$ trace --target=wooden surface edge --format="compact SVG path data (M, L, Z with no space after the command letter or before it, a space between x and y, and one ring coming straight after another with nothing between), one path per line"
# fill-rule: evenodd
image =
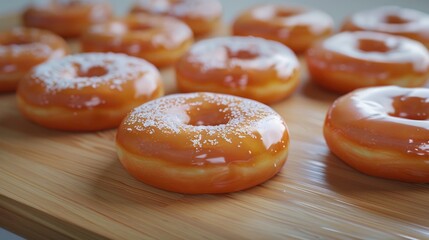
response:
M19 203L8 198L0 195L0 221L0 226L18 235L27 239L50 239L54 240L71 239L107 239L99 235L85 229L49 215L39 210L30 207L21 203Z

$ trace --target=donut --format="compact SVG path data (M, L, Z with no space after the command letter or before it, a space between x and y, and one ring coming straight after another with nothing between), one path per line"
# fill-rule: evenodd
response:
M394 6L384 6L373 9L359 12L354 14L345 20L342 26L342 31L373 31L380 32L407 37L420 42L429 48L429 14L416 10Z
M14 28L0 33L0 92L14 91L17 87L19 81L35 66L50 59L60 58L67 54L69 51L67 44L62 38L47 31L28 28Z
M403 88L395 86L384 86L356 90L336 100L329 110L327 114L324 126L324 136L328 145L332 152L347 164L359 171L372 176L408 182L429 183L429 88Z
M188 93L171 95L151 101L136 108L126 117L118 128L116 142L119 159L124 167L131 175L147 184L169 191L192 194L235 192L255 186L264 182L272 177L280 171L286 160L288 152L289 136L287 125L279 115L266 105L252 100L229 95L210 93Z
M192 30L195 36L199 36L206 35L212 32L220 25L222 13L222 6L218 0L138 0L132 8L131 10L131 14L138 13L145 13L163 15L167 15L179 19L188 25Z
M78 37L89 25L106 21L112 17L112 11L111 7L106 0L51 0L31 5L24 11L22 18L24 26L49 30L63 37L69 38L74 37Z
M309 49L306 55L307 66L313 82L322 87L328 90L339 93L346 93L358 88L365 87L389 85L394 85L406 87L416 87L423 86L429 78L429 52L422 44L416 41L402 37L388 34L373 32L343 32L317 43Z
M159 72L153 65L142 59L121 54L107 53L86 53L67 56L59 60L51 61L41 64L34 68L27 77L20 81L17 92L18 106L23 115L32 121L47 128L70 131L94 131L117 127L131 109L155 98L160 97L163 93Z
M303 53L315 42L329 36L333 31L333 19L327 14L321 11L317 10L290 7L279 4L265 4L250 8L241 13L234 21L232 29L233 35L244 36L254 36L276 41L280 42L287 46L297 53Z
M81 39L81 45L82 51L89 52L112 52L123 53L145 59L155 65L160 67L172 64L182 55L188 50L193 41L193 37L192 32L187 25L173 18L162 16L152 16L145 14L140 14L129 16L119 20L114 20L104 23L92 25L83 35Z
M276 42L259 38L247 37L223 37L221 38L213 38L200 41L193 45L189 51L179 59L175 66L177 86L181 92L196 92L200 91L225 93L253 99L267 104L279 101L292 94L299 82L299 62L293 52L285 46Z

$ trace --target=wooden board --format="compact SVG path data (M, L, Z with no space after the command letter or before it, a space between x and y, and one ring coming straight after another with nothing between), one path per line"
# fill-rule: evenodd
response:
M48 130L31 123L22 117L17 110L14 94L0 94L0 225L25 237L40 239L102 239L106 238L121 239L240 239L244 238L263 239L429 239L429 186L425 184L408 184L370 177L359 173L344 164L328 151L322 135L322 127L326 111L337 95L328 93L312 85L304 74L299 91L290 98L273 106L287 121L292 137L288 161L282 171L270 181L246 191L221 195L185 195L167 192L146 185L133 179L120 165L114 149L114 130L91 133L72 133ZM168 94L175 91L172 69L163 70ZM0 27L4 28L16 24L16 20L11 18L0 19Z

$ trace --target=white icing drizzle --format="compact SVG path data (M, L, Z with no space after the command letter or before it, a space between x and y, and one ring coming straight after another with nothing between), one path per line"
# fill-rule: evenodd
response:
M246 138L260 138L267 149L273 144L280 142L283 135L287 128L281 117L273 110L269 107L261 103L248 99L229 95L210 93L192 93L188 94L181 94L171 95L151 101L134 109L123 124L130 131L144 131L150 134L160 131L165 134L179 134L185 132L192 133L192 137L188 140L197 150L205 146L215 146L220 143L239 144L233 142L229 136L235 136L239 139ZM229 121L227 123L213 126L200 126L188 125L189 117L187 113L190 106L197 107L207 103L219 106L219 111L223 111L228 112Z
M111 89L122 90L121 85L128 81L131 81L138 77L149 78L159 78L159 72L153 65L142 59L128 56L123 54L107 53L84 53L68 56L59 60L49 61L35 67L32 72L31 77L44 84L47 91L58 91L66 89L79 89L87 87L97 88L98 86L108 84ZM94 67L101 67L106 70L106 74L100 76L84 77L78 76L78 72L85 72Z
M216 0L159 0L139 0L136 5L137 9L140 8L152 13L161 14L167 14L179 17L216 17L220 15L222 11L222 7L220 3Z
M343 32L326 39L323 43L324 48L330 51L345 55L366 61L397 63L411 63L416 71L425 72L429 70L429 53L424 45L416 41L402 37L388 34L372 32ZM386 52L363 51L359 49L359 43L360 39L383 42L390 50Z
M359 12L355 14L351 17L351 21L359 27L363 29L370 31L378 31L391 33L412 32L427 32L429 28L429 15L423 12L417 10L399 7L397 6L384 6L377 8L373 9ZM403 19L409 21L406 23L397 24L385 22L385 18L388 16L397 16Z
M294 53L288 48L280 43L260 38L250 37L221 37L219 38L214 38L201 41L193 45L189 52L188 58L191 63L196 63L201 65L202 71L208 71L212 69L239 68L243 69L245 71L257 69L258 70L265 70L269 68L274 68L277 72L278 76L287 78L296 70L299 68L299 63ZM242 51L247 51L258 56L250 59L229 58L228 51L235 53Z

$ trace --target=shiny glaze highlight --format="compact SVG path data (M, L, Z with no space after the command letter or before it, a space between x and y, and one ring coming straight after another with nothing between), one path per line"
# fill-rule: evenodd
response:
M369 88L355 91L336 100L328 112L325 122L325 137L331 150L346 162L350 164L359 170L373 175L378 176L413 182L429 182L429 89L421 88L403 88L390 86L386 87ZM352 153L357 150L344 148L342 144L335 141L342 141L360 149L359 153ZM363 155L357 159L358 154Z
M69 53L69 49L66 42L59 36L43 30L28 28L13 28L13 29L0 33L0 92L15 90L20 80L35 66L48 60L62 57Z
M266 4L250 8L240 14L234 22L232 31L234 35L245 36L253 36L260 37L280 42L289 47L294 51L298 53L302 53L315 42L329 36L333 30L333 19L325 13L317 10L304 9L289 7L284 5Z
M112 52L123 53L145 59L157 66L165 66L174 63L189 47L193 41L192 31L188 26L181 22L169 17L161 16L155 16L144 14L135 14L124 18L90 26L81 39L81 46L83 51L88 52Z
M78 37L89 25L106 21L112 17L112 10L108 1L102 0L53 0L42 3L36 3L29 6L23 13L23 24L28 27L42 28L53 32L63 37Z
M89 53L85 54L72 55L55 62L50 62L37 66L20 84L17 93L22 112L31 119L45 126L65 130L88 130L102 128L105 124L111 127L117 126L128 111L136 106L163 94L163 90L159 72L154 66L143 60L120 54ZM57 123L56 119L62 117L70 120ZM85 129L80 129L80 124L85 125ZM42 116L38 116L37 112L39 112ZM100 115L105 117L100 119Z
M306 57L307 62L310 73L314 82L330 90L342 93L351 91L357 88L384 85L395 85L407 87L414 87L423 86L429 78L429 52L421 43L403 37L380 33L370 32L343 32L326 39L316 44L307 52Z
M179 189L186 189L195 182L205 182L206 189L197 189L195 193L213 192L234 191L250 187L246 181L251 181L248 177L268 176L254 185L266 180L279 171L286 158L289 141L289 133L286 125L280 116L268 107L255 101L227 95L207 93L193 93L172 95L152 101L133 110L124 120L118 129L117 136L117 146L123 154L122 163L127 166L131 162L156 162L178 170L176 175L170 177L180 179L182 174L199 175L196 179L187 179L182 186L178 186L172 191L184 192ZM167 188L162 184L158 185L156 179L148 179L136 169L127 169L140 179L162 188ZM233 184L233 179L244 178L236 183L238 187L230 186L216 187L216 178L222 179L224 183L229 181ZM200 175L194 172L213 171L224 176ZM257 171L249 176L245 174L246 169L257 165L262 167L252 171ZM150 171L150 164L144 165L137 163L144 171ZM170 179L171 183L176 180Z
M412 9L404 8L396 6L384 6L355 13L344 22L342 28L343 31L373 31L386 33L403 36L420 42L428 48L429 48L429 14Z
M131 14L139 13L143 13L165 15L177 18L187 24L192 30L195 36L205 35L215 30L220 23L222 12L222 6L218 0L138 0L131 10Z
M192 46L190 50L176 63L176 77L179 90L186 92L203 91L226 93L253 99L266 103L272 103L283 99L292 93L297 85L299 80L299 63L294 53L289 49L281 44L271 41L258 38L248 37L226 37L222 38L214 38L201 41Z

